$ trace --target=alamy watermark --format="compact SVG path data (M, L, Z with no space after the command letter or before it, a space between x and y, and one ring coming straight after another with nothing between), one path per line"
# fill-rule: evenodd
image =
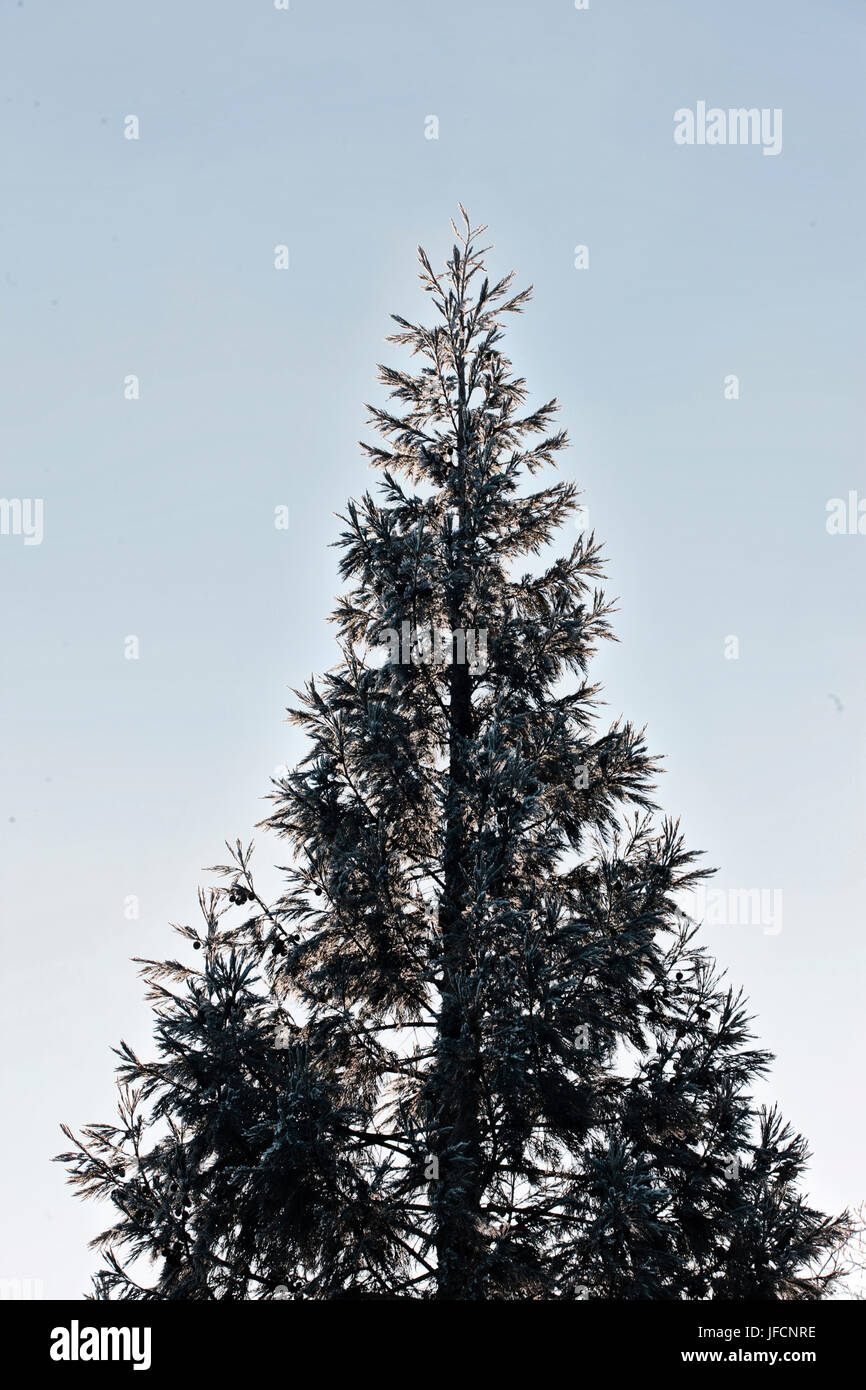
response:
M779 155L782 150L782 108L728 108L708 107L705 101L699 100L694 111L690 108L681 108L675 111L673 137L677 145L761 145L764 155Z
M827 513L825 528L829 535L866 535L866 498L860 499L856 490L850 490L846 498L832 498L827 501L825 509Z
M707 888L701 885L691 893L687 913L684 909L676 914L684 924L698 923L726 926L761 926L764 936L781 934L783 922L783 894L781 888L728 888Z
M44 499L16 498L0 498L0 536L22 536L24 545L38 545L42 543L44 532Z
M417 628L405 620L398 631L395 627L383 629L378 638L378 645L387 648L387 662L394 665L407 664L440 666L449 664L468 665L473 674L483 674L487 669L487 629Z
M0 1278L0 1300L5 1301L34 1300L42 1300L44 1296L44 1287L42 1279L32 1278Z

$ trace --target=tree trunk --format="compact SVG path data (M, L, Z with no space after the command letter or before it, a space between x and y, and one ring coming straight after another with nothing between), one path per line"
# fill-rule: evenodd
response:
M443 871L444 889L438 912L443 954L443 984L437 1043L437 1101L440 1155L439 1181L436 1194L437 1224L438 1297L445 1300L470 1297L479 1250L480 1152L479 1113L480 1096L476 1027L466 982L473 965L471 936L462 905L468 882L468 857L471 850L469 821L467 749L473 733L471 687L465 605L467 529L470 506L466 485L466 419L465 364L460 343L457 350L458 404L457 463L458 474L460 563L456 566L458 577L451 595L449 618L452 634L452 662L450 668L449 792L446 813Z

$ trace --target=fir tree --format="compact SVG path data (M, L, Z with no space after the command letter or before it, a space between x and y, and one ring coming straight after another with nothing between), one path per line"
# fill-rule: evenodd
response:
M443 274L420 252L421 279L436 315L432 328L398 318L391 340L418 360L417 370L379 368L394 409L369 408L380 442L362 447L382 475L377 494L349 503L339 544L346 591L334 613L342 661L301 693L290 716L310 737L305 761L275 785L269 826L292 847L281 897L269 905L257 893L248 849L236 844L220 885L201 896L204 930L177 929L199 959L142 963L156 1014L157 1061L145 1062L121 1044L119 1123L89 1126L62 1159L84 1195L109 1198L116 1218L94 1243L106 1252L97 1298L339 1298L546 1299L819 1298L831 1287L847 1224L811 1209L797 1187L809 1154L774 1112L755 1111L749 1088L772 1059L754 1043L742 998L724 985L676 898L705 875L673 821L656 819L653 760L640 730L623 721L599 730L589 665L598 641L611 636L598 545L590 534L549 566L522 573L517 564L540 554L577 505L571 482L531 483L567 444L551 401L535 408L502 348L503 320L524 308L530 293L490 279L464 210Z

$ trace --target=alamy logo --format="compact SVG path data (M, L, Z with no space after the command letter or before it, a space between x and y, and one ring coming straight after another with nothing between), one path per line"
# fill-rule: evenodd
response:
M43 519L44 513L44 503L42 498L34 499L0 498L0 536L23 536L25 545L40 545L43 539L44 531Z
M680 145L762 145L764 155L778 155L782 150L782 110L778 108L731 108L727 110L708 106L704 100L696 102L696 109L681 108L674 112L673 141Z
M829 535L866 535L866 499L859 499L857 491L853 490L848 493L847 502L842 498L831 498L826 502L827 519L824 527Z
M43 1281L39 1279L1 1278L0 1283L0 1300L41 1300L44 1296L43 1287Z
M80 1328L78 1320L72 1320L70 1327L55 1327L51 1334L50 1358L57 1361L132 1361L134 1370L148 1370L151 1365L151 1328L84 1327Z
M750 888L708 889L702 885L692 891L688 914L681 910L675 914L683 926L689 926L696 922L714 926L762 926L764 935L779 935L783 925L783 889Z
M487 629L419 629L404 621L399 632L394 628L386 628L379 635L379 644L388 647L387 661L391 664L468 665L473 672L483 674L487 669Z

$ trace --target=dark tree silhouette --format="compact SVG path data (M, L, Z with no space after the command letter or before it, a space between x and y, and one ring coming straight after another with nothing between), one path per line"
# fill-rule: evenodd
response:
M748 1088L772 1058L753 1042L742 998L724 986L675 899L704 875L673 822L655 820L654 772L642 732L622 721L600 731L588 668L597 643L610 635L596 538L586 535L548 567L521 574L515 562L540 553L577 504L570 482L530 483L566 444L551 402L533 408L502 347L502 321L530 298L486 277L477 238L462 210L462 228L441 276L420 251L421 279L436 316L432 328L399 319L391 340L416 358L417 369L380 368L395 409L369 408L381 442L363 447L382 475L378 496L349 503L339 544L347 589L335 612L342 662L301 694L291 717L310 737L306 759L275 786L269 826L292 847L281 897L269 905L256 892L248 850L237 843L220 886L201 896L205 930L176 929L202 955L189 962L142 962L156 1016L157 1061L120 1046L120 1122L89 1127L62 1158L83 1194L110 1198L116 1219L95 1241L106 1253L94 1290L100 1298L338 1298L547 1299L818 1298L831 1288L848 1221L814 1212L798 1190L807 1148L773 1112L755 1110Z

